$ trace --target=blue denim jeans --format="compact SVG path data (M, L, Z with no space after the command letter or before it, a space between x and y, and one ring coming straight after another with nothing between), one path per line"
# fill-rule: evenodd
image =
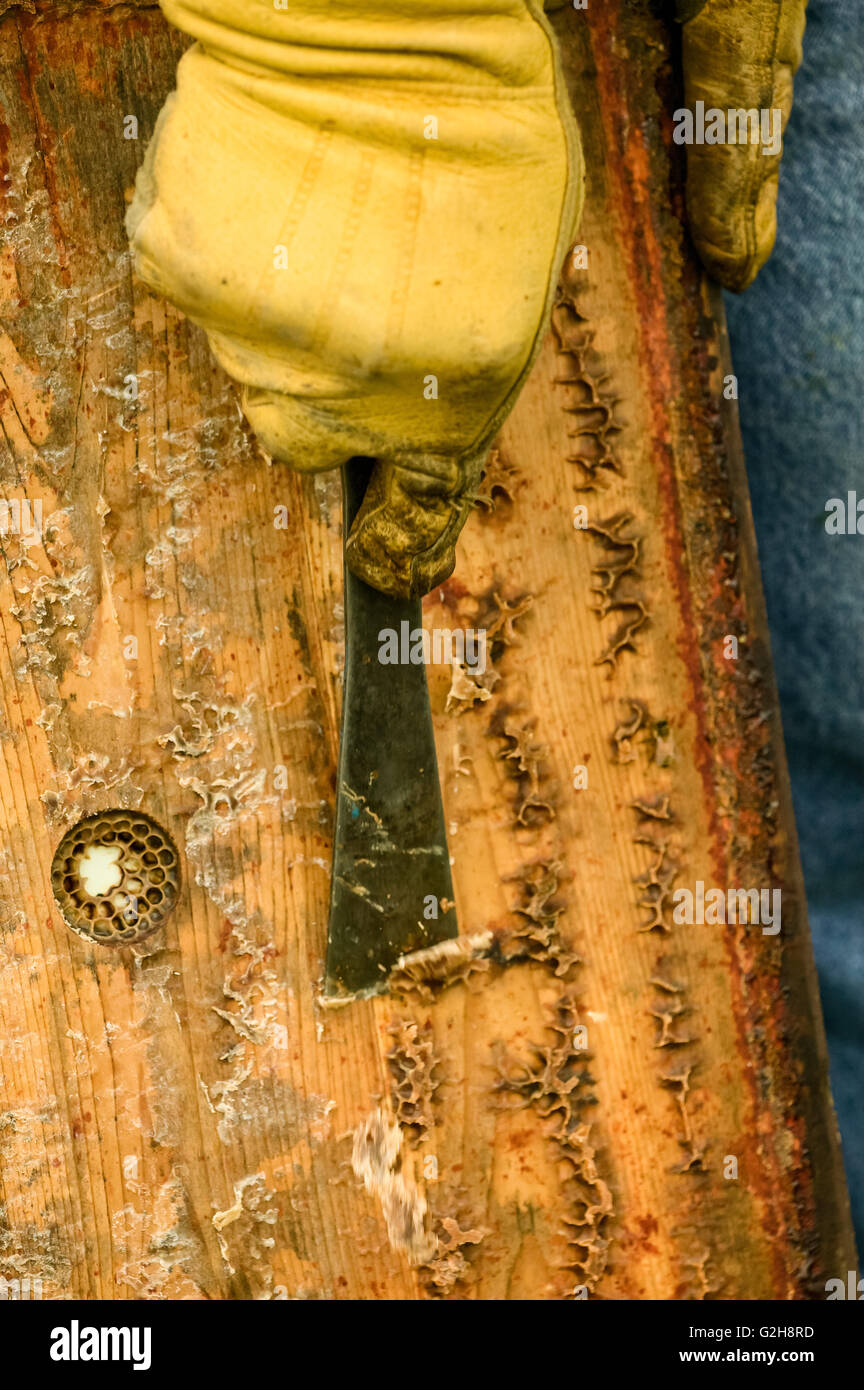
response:
M742 427L831 1061L832 1080L860 1249L864 1251L864 643L864 535L828 535L825 502L856 490L864 501L864 8L863 0L810 0L803 66L796 80L795 106L786 137L780 183L779 234L774 256L748 293L726 298Z

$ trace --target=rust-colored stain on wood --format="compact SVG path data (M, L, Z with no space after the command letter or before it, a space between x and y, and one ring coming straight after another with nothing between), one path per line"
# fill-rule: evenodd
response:
M295 477L262 456L199 332L134 280L123 229L126 198L183 45L150 7L0 5L0 296L0 484L7 503L42 504L42 528L7 527L0 540L0 1275L41 1279L45 1298L568 1299L809 1298L855 1265L734 407L722 397L729 362L720 301L694 263L683 227L681 175L665 115L676 100L666 32L645 3L610 4L555 17L588 156L587 267L569 263L544 352L496 448L454 579L425 601L428 626L486 627L491 661L485 674L431 667L430 687L462 939L403 963L385 996L334 1010L321 1007L343 642L339 481ZM116 806L144 810L171 833L184 861L181 900L164 929L139 945L107 952L69 934L52 899L49 868L60 836L81 817ZM782 888L783 930L675 923L672 893L701 881L710 886ZM139 119L138 140L122 138L127 115Z

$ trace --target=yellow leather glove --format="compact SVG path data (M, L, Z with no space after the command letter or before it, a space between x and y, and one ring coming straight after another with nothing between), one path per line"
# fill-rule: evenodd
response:
M329 469L357 455L379 460L348 544L349 563L359 576L383 591L402 596L424 594L453 572L455 541L466 519L487 449L516 398L542 340L559 270L582 213L583 162L551 31L537 0L160 0L167 19L198 40L179 63L177 88L160 116L127 220L139 275L206 330L215 356L242 388L243 409L267 451L301 470Z
M679 19L683 20L683 55L686 107L695 115L699 101L705 105L694 134L723 134L723 143L689 143L687 154L687 193L689 220L696 247L707 269L726 287L739 292L749 286L773 249L776 233L776 208L780 155L780 135L792 108L793 77L800 63L807 0L676 0ZM771 114L756 141L729 143L728 112L751 111ZM709 113L721 111L726 119L725 129Z

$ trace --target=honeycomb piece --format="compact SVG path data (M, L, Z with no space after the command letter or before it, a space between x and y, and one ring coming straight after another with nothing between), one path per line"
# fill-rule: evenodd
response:
M66 832L55 851L51 873L52 889L61 914L72 931L89 942L107 946L122 946L140 942L157 930L175 906L180 886L179 855L170 834L149 816L141 812L115 808L89 816ZM94 855L96 849L115 850L113 861L105 855ZM95 890L93 883L101 877L103 886Z

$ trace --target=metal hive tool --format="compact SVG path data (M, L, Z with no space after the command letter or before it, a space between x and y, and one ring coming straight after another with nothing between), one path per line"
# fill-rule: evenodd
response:
M369 587L345 565L346 656L326 969L325 994L332 999L373 993L385 986L388 974L401 955L453 938L458 933L425 667L413 664L383 665L379 662L380 633L407 620L412 631L422 627L421 600L396 600ZM374 462L356 459L343 469L344 539L360 507Z

